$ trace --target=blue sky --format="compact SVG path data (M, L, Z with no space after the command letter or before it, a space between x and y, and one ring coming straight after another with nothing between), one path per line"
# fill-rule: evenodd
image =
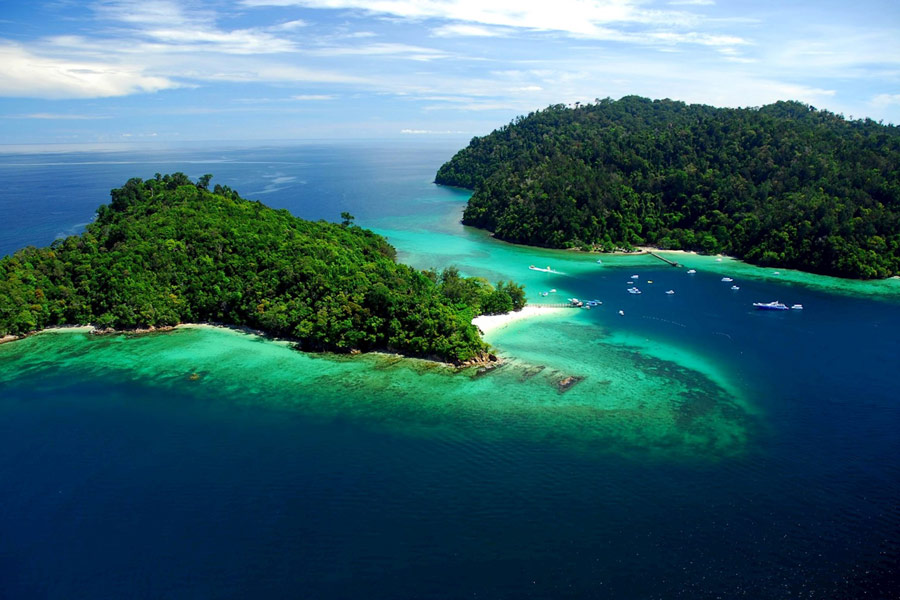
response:
M205 2L154 0L4 0L0 6L0 144L75 144L154 141L164 143L203 140L280 140L449 136L468 137L487 133L518 115L554 104L633 94L721 106L758 106L782 99L798 100L854 118L867 117L900 125L900 1L862 1L586 0L214 0Z

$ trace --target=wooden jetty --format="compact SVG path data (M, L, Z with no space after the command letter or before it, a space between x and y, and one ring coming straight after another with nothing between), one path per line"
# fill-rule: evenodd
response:
M648 254L674 267L680 267L680 264L664 257L651 251L648 251Z

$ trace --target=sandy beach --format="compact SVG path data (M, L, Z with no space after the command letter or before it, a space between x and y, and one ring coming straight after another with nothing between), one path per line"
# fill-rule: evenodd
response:
M519 311L496 315L482 315L473 319L472 323L475 325L485 334L502 328L513 322L542 315L547 315L562 312L570 309L551 307L530 306L526 305L523 309Z

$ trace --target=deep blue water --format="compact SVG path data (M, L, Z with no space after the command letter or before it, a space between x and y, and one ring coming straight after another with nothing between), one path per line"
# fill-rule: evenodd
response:
M745 451L729 457L663 458L598 446L596 454L522 438L479 436L477 429L430 435L406 435L395 429L363 426L357 418L316 418L280 405L242 401L260 391L205 393L145 381L117 371L83 374L47 365L21 374L0 391L0 598L208 598L281 597L324 598L897 598L900 551L900 402L896 381L900 356L900 299L876 299L760 280L742 280L740 292L731 294L715 274L700 272L687 285L683 271L644 266L638 271L658 289L677 288L677 295L625 295L626 270L614 269L546 283L623 307L629 318L616 323L637 338L664 340L715 358L758 411ZM108 194L130 177L181 170L193 177L212 172L216 182L305 218L337 220L342 210L385 229L413 215L440 215L460 209L458 193L430 185L435 169L457 149L452 146L325 145L186 152L0 155L0 254L78 231ZM805 304L803 313L759 313L749 308L749 301L777 299ZM606 315L599 311L584 318L602 328Z

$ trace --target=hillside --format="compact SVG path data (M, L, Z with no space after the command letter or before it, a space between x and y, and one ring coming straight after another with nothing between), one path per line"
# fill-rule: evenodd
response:
M571 108L559 105L522 117L484 137L476 138L439 169L435 182L475 190L464 213L463 223L491 230L498 238L513 242L555 248L612 249L646 244L666 248L730 254L755 264L797 268L805 271L855 278L877 278L900 274L900 129L868 120L854 121L795 102L781 102L755 109L724 109L664 100L629 97Z
M134 179L112 192L112 202L99 208L96 219L81 236L72 236L41 249L30 247L0 260L0 338L64 324L92 324L101 328L132 329L208 321L258 328L274 335L295 338L303 349L341 352L383 350L459 363L485 356L487 347L470 321L476 314L511 310L524 305L523 289L509 281L494 288L483 280L462 278L453 268L441 274L418 271L395 261L395 251L382 237L354 225L349 214L342 224L306 221L242 198L227 186L208 191L209 175L194 183L181 173L146 180Z

